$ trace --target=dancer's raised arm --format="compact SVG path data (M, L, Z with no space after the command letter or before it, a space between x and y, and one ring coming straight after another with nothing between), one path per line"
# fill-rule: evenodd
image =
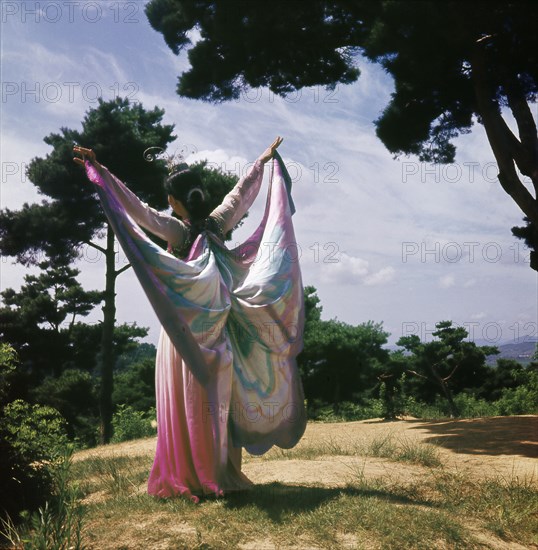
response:
M236 225L246 213L254 201L260 189L263 177L263 168L265 163L273 157L274 153L284 139L278 136L273 143L258 158L249 171L247 175L243 177L225 197L222 202L209 216L216 220L224 235L229 231L233 229Z
M85 166L85 159L91 162L107 185L114 189L116 195L127 212L138 224L157 236L174 246L181 246L184 242L188 235L188 230L183 222L165 213L156 210L142 201L117 178L96 160L96 156L93 150L85 148L76 145L73 149L74 153L82 156L72 159L78 164Z

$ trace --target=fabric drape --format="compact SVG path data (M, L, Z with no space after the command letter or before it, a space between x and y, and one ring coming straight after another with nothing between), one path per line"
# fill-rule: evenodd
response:
M240 471L240 448L245 447L251 454L262 454L274 445L289 449L296 444L304 432L306 421L303 392L295 358L302 348L303 315L303 294L298 251L293 228L289 177L280 156L275 155L263 218L256 231L243 243L230 251L212 232L204 231L197 237L186 260L177 258L151 241L125 207L112 174L104 167L100 171L86 161L87 176L95 184L106 215L163 328L160 339L156 363L158 439L156 458L149 485L150 492L164 496L181 493L216 493L249 485L248 479Z

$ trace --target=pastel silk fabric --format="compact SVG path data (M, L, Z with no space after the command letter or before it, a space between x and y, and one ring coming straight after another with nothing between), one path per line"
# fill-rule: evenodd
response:
M199 235L185 261L175 257L152 242L127 212L110 181L111 175L104 167L101 174L87 161L86 168L89 179L94 182L106 214L163 327L156 360L156 386L158 433L156 457L148 485L148 492L159 496L186 495L196 500L196 495L246 488L252 483L241 473L241 446L253 454L262 454L274 445L291 449L304 433L306 422L303 392L295 358L302 348L303 319L303 293L297 247L291 217L288 174L280 157L275 156L264 215L261 223L251 237L235 249L229 251L215 235L206 231Z

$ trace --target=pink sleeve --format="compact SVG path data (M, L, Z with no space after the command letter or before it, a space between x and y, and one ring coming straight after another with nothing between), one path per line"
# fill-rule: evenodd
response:
M264 163L258 159L254 164L245 177L243 177L225 197L220 205L209 215L216 220L224 234L233 229L236 225L246 213L254 201L259 192L263 178Z
M160 212L143 202L118 179L103 166L100 175L107 185L113 190L118 199L129 215L133 218L136 223L167 242L174 246L178 246L182 245L187 237L188 231L184 223L177 219L165 213Z

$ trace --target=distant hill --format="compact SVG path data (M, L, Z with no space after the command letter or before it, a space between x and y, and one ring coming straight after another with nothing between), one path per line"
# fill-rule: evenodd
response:
M495 365L497 360L501 358L506 359L510 359L518 361L523 364L527 364L531 362L531 358L535 352L538 341L537 339L522 339L521 341L495 345L501 352L497 355L492 355L487 357L486 362L489 365ZM475 342L477 346L495 346L492 342L476 340ZM402 349L397 346L391 345L386 348L392 351Z
M487 364L495 364L497 360L501 358L506 359L512 359L520 362L526 364L530 362L532 357L535 352L538 340L526 340L516 343L509 343L497 346L500 352L498 355L492 355L487 358ZM478 341L476 345L481 345Z

